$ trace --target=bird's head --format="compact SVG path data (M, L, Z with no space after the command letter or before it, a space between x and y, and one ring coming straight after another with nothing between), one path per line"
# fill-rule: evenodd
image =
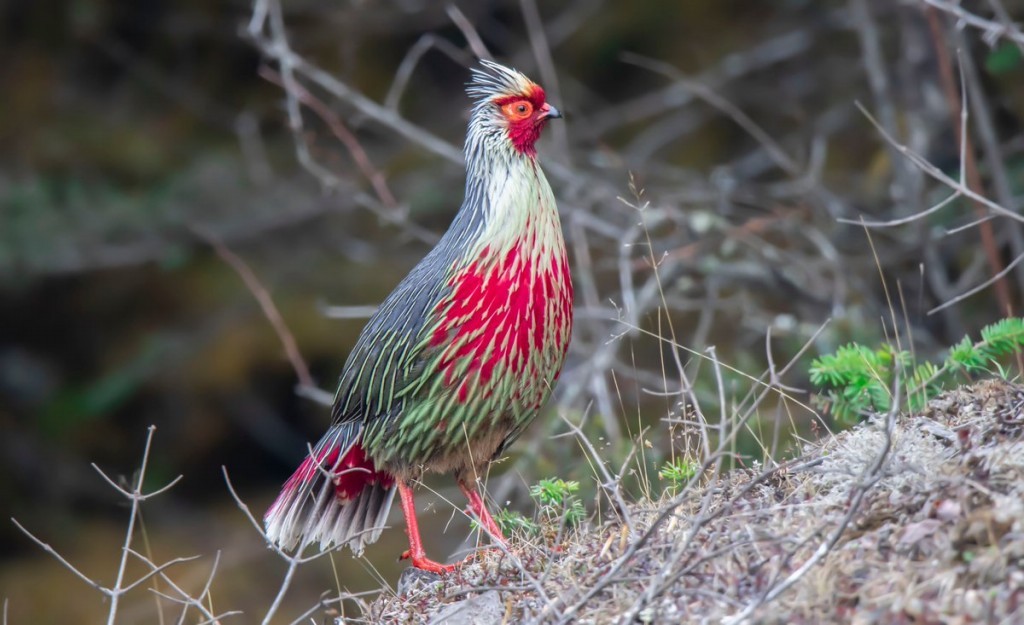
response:
M467 89L468 94L476 100L470 125L470 134L481 133L486 139L504 141L518 154L532 156L536 154L535 144L549 118L561 118L561 112L546 102L546 95L542 88L518 71L487 60L482 60L480 68L473 70L472 80Z

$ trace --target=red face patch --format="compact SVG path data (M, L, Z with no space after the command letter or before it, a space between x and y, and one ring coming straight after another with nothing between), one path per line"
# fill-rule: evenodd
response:
M532 155L536 154L535 144L547 120L547 116L542 110L546 100L546 94L542 88L535 85L530 93L505 97L495 101L502 114L508 121L508 132L510 140L517 151L523 154Z

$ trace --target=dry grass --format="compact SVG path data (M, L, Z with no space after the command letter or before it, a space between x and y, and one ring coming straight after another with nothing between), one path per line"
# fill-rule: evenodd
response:
M551 527L545 539L514 537L510 556L494 550L484 552L455 575L442 581L429 576L412 575L399 595L382 596L365 607L365 621L390 623L493 622L495 607L506 623L541 622L612 623L618 622L885 623L1012 623L1024 620L1024 412L1024 388L1001 381L987 381L946 393L931 402L924 413L894 418L889 438L884 417L805 448L803 458L776 470L738 469L674 498L639 503L633 508L634 536L615 522L560 535ZM823 558L772 601L763 601L820 549ZM465 607L463 621L452 615L458 606ZM838 538L826 549L830 535Z

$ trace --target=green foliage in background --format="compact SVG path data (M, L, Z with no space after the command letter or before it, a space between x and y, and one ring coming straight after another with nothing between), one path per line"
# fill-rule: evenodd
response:
M985 70L994 75L999 75L1011 73L1020 69L1024 63L1024 55L1019 47L1010 41L1004 41L992 49L984 60Z
M939 366L931 362L917 362L912 353L887 344L874 348L854 343L841 347L834 353L821 356L813 361L810 370L811 382L824 390L832 411L840 422L851 423L869 412L887 412L893 408L894 384L898 379L907 408L918 411L929 400L958 379L968 380L972 374L983 372L1008 377L998 359L1019 352L1024 344L1024 318L1008 318L985 327L981 332L981 341L975 342L968 336L951 347L945 361Z

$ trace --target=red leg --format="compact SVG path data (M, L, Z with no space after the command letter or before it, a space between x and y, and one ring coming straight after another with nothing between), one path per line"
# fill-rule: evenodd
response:
M508 543L507 542L500 528L488 511L484 502L477 490L468 487L466 483L459 479L458 485L469 501L472 512L475 514L480 524L492 538L504 543Z
M405 482L397 481L403 511L406 521L410 545L410 549L402 554L402 559L411 558L413 567L440 574L454 571L458 565L450 564L442 564L427 558L419 534L413 491Z

